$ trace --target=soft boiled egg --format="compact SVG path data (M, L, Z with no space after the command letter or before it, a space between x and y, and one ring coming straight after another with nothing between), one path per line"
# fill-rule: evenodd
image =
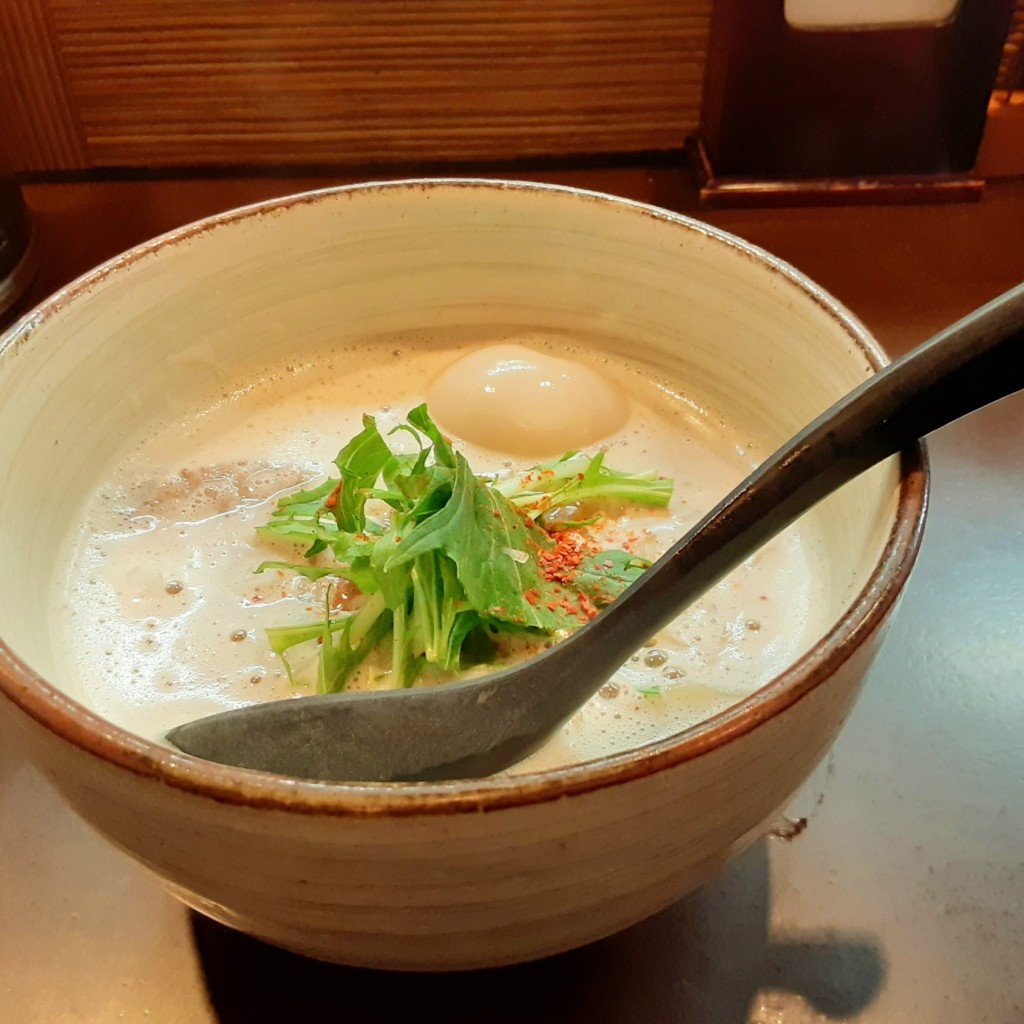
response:
M427 391L427 400L433 419L447 432L471 444L501 452L534 457L561 454L567 450L585 447L620 430L629 418L628 399L615 386L590 367L515 344L501 344L478 349L456 360L434 379Z

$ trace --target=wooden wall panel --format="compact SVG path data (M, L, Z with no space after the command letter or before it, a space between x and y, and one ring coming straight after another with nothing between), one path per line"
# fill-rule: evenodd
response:
M87 167L89 163L74 96L68 84L61 58L59 43L50 20L47 0L0 0L0 166L7 164L17 169L28 167L66 170Z
M31 0L31 6L45 7L52 22L52 44L62 64L80 122L79 150L95 166L284 165L506 159L526 156L617 153L677 148L697 123L711 0L276 0ZM33 140L15 153L22 168L37 170L59 165ZM0 57L10 59L11 43L0 38Z

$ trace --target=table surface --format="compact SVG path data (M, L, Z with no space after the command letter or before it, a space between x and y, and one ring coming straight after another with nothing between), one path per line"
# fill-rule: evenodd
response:
M1024 396L1016 396L942 431L932 439L932 505L921 557L859 704L830 754L786 812L808 826L791 839L767 836L718 879L647 922L595 945L538 963L465 975L390 975L320 964L263 945L187 912L148 873L96 836L61 801L21 756L9 706L0 707L0 1020L14 1024L98 1024L123 1020L194 1024L313 1019L326 1013L354 1022L422 1017L449 1021L680 1022L687 1024L889 1024L1021 1024L1024 1012ZM846 302L894 356L1024 278L1024 181L991 184L980 204L699 212L684 173L668 165L515 175L609 191L700 216L787 259ZM222 209L342 180L276 177L43 184L26 186L42 253L41 271L25 303L37 301L92 265L150 236Z

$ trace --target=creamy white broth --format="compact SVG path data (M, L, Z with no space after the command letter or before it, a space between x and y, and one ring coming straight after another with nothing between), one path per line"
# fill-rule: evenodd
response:
M163 424L115 463L87 502L80 532L65 555L66 572L55 589L53 621L68 691L104 716L140 735L158 739L173 725L219 710L312 692L312 685L293 685L264 637L265 627L310 621L322 615L324 587L276 571L254 576L253 568L265 559L295 560L296 551L262 540L255 533L282 492L322 479L339 447L360 429L362 413L373 413L384 433L424 399L429 384L477 346L510 342L590 366L626 395L626 425L586 449L606 448L609 465L631 471L656 469L676 482L669 509L638 511L605 522L603 538L611 546L630 536L638 552L654 558L748 472L758 457L749 440L708 418L681 381L667 382L644 368L553 336L493 336L468 343L370 344L255 375L178 420ZM550 767L627 749L681 730L747 695L792 662L820 636L826 624L824 561L812 524L802 522L768 545L644 647L523 769ZM550 450L514 456L457 442L478 472L513 472L552 455ZM387 686L383 666L374 661L355 686ZM316 653L292 659L299 682Z

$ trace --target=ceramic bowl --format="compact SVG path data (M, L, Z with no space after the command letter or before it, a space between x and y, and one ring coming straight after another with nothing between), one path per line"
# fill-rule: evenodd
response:
M787 265L735 238L684 217L609 196L531 184L441 180L375 184L310 193L237 210L182 228L112 260L52 297L5 336L0 351L0 652L0 712L20 721L29 756L84 819L151 870L184 902L217 920L303 954L349 964L408 969L467 968L529 960L595 940L650 915L708 878L763 832L826 751L849 712L916 555L926 502L926 477L919 449L878 467L819 506L832 626L806 655L748 699L675 737L624 754L542 774L438 784L323 785L209 764L126 732L89 711L62 690L48 628L48 592L71 511L109 458L153 411L236 362L240 352L271 359L297 338L317 340L345 328L369 333L501 323L615 339L671 369L769 444L779 442L886 361L866 330L832 298Z

